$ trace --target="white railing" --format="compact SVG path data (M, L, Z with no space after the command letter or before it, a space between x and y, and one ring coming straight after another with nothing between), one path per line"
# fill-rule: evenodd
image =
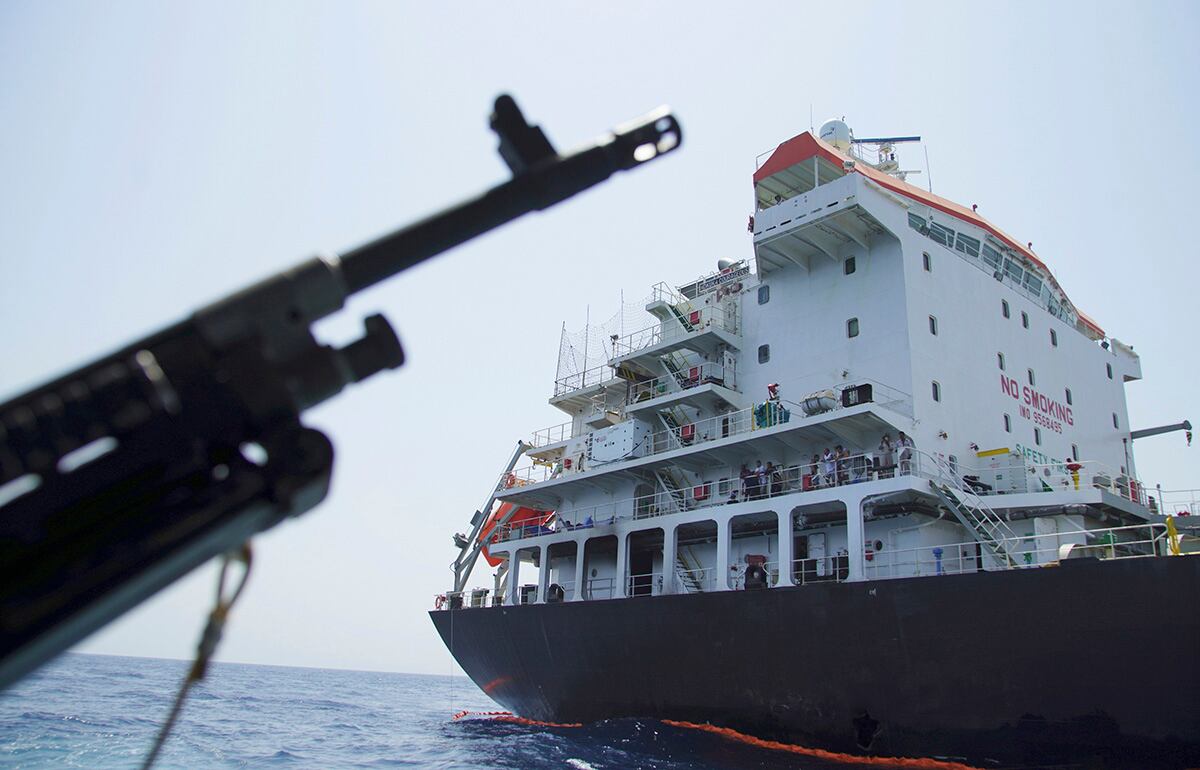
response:
M1165 525L1160 524L1142 524L1108 528L1035 533L1028 536L1001 539L1001 543L1013 558L1015 565L1009 566L990 558L974 540L955 543L866 552L870 560L865 563L865 576L869 579L883 579L972 573L984 570L1026 569L1059 563L1065 549L1067 558L1093 557L1104 560L1116 560L1162 556L1167 554Z
M598 599L614 598L616 591L616 578L612 577L605 578L590 578L585 581L585 594L584 598L589 600Z
M651 573L628 575L626 583L626 596L637 596L660 595L662 591L663 581L662 573Z
M677 565L675 573L675 587L676 593L695 593L710 592L716 590L716 568L707 567L703 568L683 569Z
M1157 487L1156 492L1158 497L1155 503L1160 513L1171 516L1177 516L1181 515L1192 516L1200 515L1200 490L1195 489L1187 490L1163 490Z
M554 390L554 398L567 393L598 385L615 380L617 376L612 366L603 364L584 371L562 377L555 381Z
M691 327L690 331L675 319L667 320L624 336L613 342L613 357L617 358L654 345L713 330L720 330L735 334L739 334L736 305L730 304L687 309L680 311Z
M652 287L650 302L664 302L668 304L677 306L688 302L687 298L680 294L675 289L665 282L659 282Z
M573 421L568 421L561 424L538 430L533 433L529 443L533 448L537 448L564 441L574 437L573 428Z
M775 426L789 421L793 418L806 419L801 405L786 399L775 402L765 402L740 410L653 433L623 460L646 457ZM912 414L911 397L901 391L869 379L859 379L858 384L871 383L873 392L871 402L901 414ZM559 477L567 469L558 466L552 467L538 463L511 472L510 477L523 484L536 483ZM853 386L846 384L828 388L838 393ZM835 398L835 404L829 411L842 409L840 398ZM585 471L610 463L585 465ZM571 472L579 472L578 467L572 467ZM810 416L819 417L826 412Z
M685 391L706 384L716 384L737 391L733 370L727 370L721 365L715 362L702 362L695 365L681 367L679 375L664 375L648 381L636 383L632 386L631 404L669 394Z

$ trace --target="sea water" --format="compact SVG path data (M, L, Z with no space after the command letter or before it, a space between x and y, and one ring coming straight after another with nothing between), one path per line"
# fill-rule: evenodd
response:
M521 725L478 718L452 719L457 711L490 711L500 709L466 678L219 663L211 665L206 679L194 687L156 766L164 770L180 768L561 768L575 770L633 768L672 770L711 768L781 768L801 770L854 767L736 743L719 736L668 726L653 720L615 720L576 728ZM0 768L139 768L190 664L175 660L66 654L0 695Z

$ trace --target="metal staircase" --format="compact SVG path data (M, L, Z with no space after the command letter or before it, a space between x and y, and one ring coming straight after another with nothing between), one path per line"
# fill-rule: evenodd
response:
M695 330L695 326L691 321L689 316L695 311L689 302L685 301L677 304L668 304L667 306L673 317L678 321L685 331L689 333ZM681 304L684 309L679 308Z
M684 549L680 549L676 555L676 577L679 585L683 587L685 593L699 593L704 591L703 581L698 576L702 569L698 566L694 566L695 562L685 557ZM689 546L687 553L691 555Z
M664 367L673 378L681 389L686 388L691 384L690 371L689 373L690 365L686 358L677 352L673 352L661 358Z
M1018 563L1008 547L1018 542L1020 538L1004 519L986 504L981 497L964 486L950 465L938 457L939 480L930 480L930 487L941 503L972 535L975 540L1000 564L1006 567L1015 567Z
M678 511L683 511L689 508L685 485L684 487L669 468L659 468L654 471L655 477L661 489L666 492L668 496Z
M686 413L677 407L671 407L658 412L661 423L665 426L670 435L670 441L676 448L680 448L691 443L692 439L685 440L683 428L693 423L692 419L688 417Z

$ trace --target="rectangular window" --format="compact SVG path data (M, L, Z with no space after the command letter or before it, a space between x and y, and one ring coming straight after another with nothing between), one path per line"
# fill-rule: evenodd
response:
M1006 300L1002 300L1002 314L1005 319L1010 318L1010 310L1008 302Z
M1004 272L1018 287L1022 284L1024 272L1023 268L1013 260L1006 260L1004 267Z
M1040 428L1035 427L1034 432L1035 444L1039 446L1041 445L1042 441Z
M925 233L927 229L927 224L925 219L910 212L908 214L908 225L919 232Z
M1028 329L1029 327L1029 317L1026 311L1022 311L1021 316L1022 324L1023 328Z
M927 273L932 271L931 257L928 252L923 252L923 268Z
M1112 367L1110 363L1106 363L1106 368L1107 376L1110 380L1113 379L1113 372Z
M985 243L982 246L982 256L984 263L994 271L1000 271L1002 268L1002 257L999 251Z
M1027 369L1027 373L1028 381L1030 386L1036 386L1035 377L1034 371L1031 369Z
M1114 429L1119 429L1119 422L1118 417L1116 413L1112 413L1112 421Z
M940 384L936 381L931 382L932 397L935 402L940 402L941 398L941 391Z
M939 224L931 222L929 226L929 237L948 248L953 248L955 236L955 231Z
M857 318L852 318L847 321L846 327L847 329L847 337L852 338L857 337L859 333L859 322Z
M1024 279L1024 288L1036 296L1040 296L1042 288L1042 280L1032 272L1026 271Z
M1071 389L1066 387L1065 392L1065 400L1068 405L1073 405L1073 398Z
M1005 370L1005 357L1002 352L998 352L997 355L998 365L1000 370L1003 371Z
M719 497L724 497L731 493L731 486L729 478L722 478L718 480L717 490Z
M1050 328L1050 340L1052 346L1057 347L1058 343L1057 335L1056 330Z
M980 246L981 244L979 240L968 236L960 232L958 233L955 245L955 249L960 252L978 258L980 253Z
M758 362L761 364L767 363L770 359L770 348L769 344L765 344L758 347Z
M768 303L770 299L770 285L761 285L758 289L758 304L763 305Z
M1073 444L1071 446L1071 456L1073 461L1078 462L1079 460L1079 453L1077 445Z
M938 334L938 329L937 320L935 316L931 315L928 317L929 325L929 329L931 334L935 336Z
M844 261L844 274L847 275L853 274L856 270L856 261L855 257L851 256Z
M1011 433L1011 419L1008 414L1004 414L1003 417L1004 431Z

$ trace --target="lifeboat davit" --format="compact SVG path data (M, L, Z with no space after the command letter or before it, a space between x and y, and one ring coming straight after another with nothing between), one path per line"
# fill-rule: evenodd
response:
M481 542L492 543L499 543L500 532L494 532L497 522L504 518L510 510L516 509L506 523L506 526L516 525L533 527L546 525L554 516L554 511L541 511L523 507L518 507L511 503L502 503L490 516L481 531L479 538ZM499 566L505 559L491 556L486 545L482 550L482 554L489 565L493 567Z

